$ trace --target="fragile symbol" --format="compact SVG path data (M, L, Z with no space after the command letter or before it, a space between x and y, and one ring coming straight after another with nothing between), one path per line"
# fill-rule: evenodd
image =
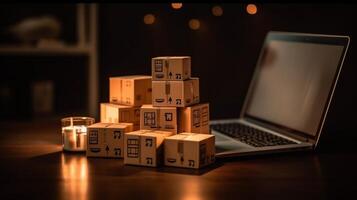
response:
M152 139L146 139L146 146L148 147L152 147L153 142Z
M176 105L181 105L181 99L176 99Z
M114 131L113 135L115 136L113 136L114 138L115 139L120 139L121 137L121 131Z
M170 105L172 102L172 98L170 96L169 101Z
M153 163L152 158L146 158L147 164L148 164L152 165Z
M107 156L109 152L109 148L107 144L105 151L106 149Z
M119 148L114 148L115 154L116 156L120 156L121 154L121 149Z
M170 80L172 77L172 73L170 71L169 76Z
M176 74L176 79L182 79L182 78L181 74Z
M173 113L165 113L165 120L168 121L172 121L172 117L173 119L172 114Z
M189 165L190 167L194 167L195 163L194 160L189 160Z

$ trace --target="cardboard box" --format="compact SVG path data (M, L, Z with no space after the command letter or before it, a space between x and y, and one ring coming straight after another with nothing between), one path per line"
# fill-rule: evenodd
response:
M151 80L151 76L145 76L136 75L132 76L110 77L109 79L110 83L109 88L110 86L110 102L112 103L126 105L136 106L140 106L143 104L151 104L152 98Z
M175 107L154 107L151 105L143 105L140 110L140 129L155 130L169 131L175 134L177 133L177 108Z
M190 168L195 168L197 169L210 164L215 161L215 136L208 134L182 133L165 138L165 142L164 147L165 147L164 160L166 166L170 166Z
M109 103L101 103L100 106L100 121L104 123L133 123L133 128L134 130L138 130L140 126L140 107L129 106L113 104Z
M154 167L158 166L163 163L163 156L164 143L164 138L174 134L173 133L166 131L141 130L140 130L132 132L125 133L124 138L124 164L147 166Z
M153 106L165 106L184 107L198 103L199 103L199 78L193 78L183 81L152 81L153 92L152 95L153 99L152 102Z
M158 57L152 58L152 80L185 80L190 78L191 76L191 57L187 56L176 56L174 57Z
M133 123L96 123L88 127L87 134L87 149L86 153L87 157L106 157L123 158L124 152L123 147L124 149L124 133L133 131Z
M209 105L208 103L204 103L202 104L198 104L191 106L183 108L178 108L178 131L179 133L183 132L198 133L206 134L210 134L209 119L210 121L209 114Z

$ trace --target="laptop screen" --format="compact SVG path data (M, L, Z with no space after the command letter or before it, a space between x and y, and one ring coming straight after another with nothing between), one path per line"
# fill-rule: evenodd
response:
M330 44L306 41L279 39L266 40L254 79L254 84L250 90L249 99L246 106L245 114L264 121L313 136L317 134L320 123L325 111L325 107L329 100L329 96L339 69L340 63L344 53L344 45L338 44Z

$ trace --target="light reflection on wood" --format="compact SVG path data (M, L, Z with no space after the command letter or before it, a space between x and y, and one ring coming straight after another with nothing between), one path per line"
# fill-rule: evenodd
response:
M61 166L62 178L64 181L64 191L68 199L72 199L81 200L88 199L88 165L87 160L85 156L74 156L62 154L61 157Z

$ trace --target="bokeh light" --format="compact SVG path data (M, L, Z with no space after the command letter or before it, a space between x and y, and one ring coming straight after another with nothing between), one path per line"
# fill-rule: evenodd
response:
M200 21L197 19L193 19L189 20L189 27L193 30L198 30L200 27Z
M223 8L220 6L214 6L212 9L212 14L215 16L222 16L223 14Z
M257 13L257 6L254 4L248 4L246 8L247 13L251 15L253 15Z
M182 8L183 4L181 3L171 3L172 8L174 9L178 9Z
M143 17L145 18L143 19L145 24L150 25L154 23L155 21L155 16L152 14L147 14Z

